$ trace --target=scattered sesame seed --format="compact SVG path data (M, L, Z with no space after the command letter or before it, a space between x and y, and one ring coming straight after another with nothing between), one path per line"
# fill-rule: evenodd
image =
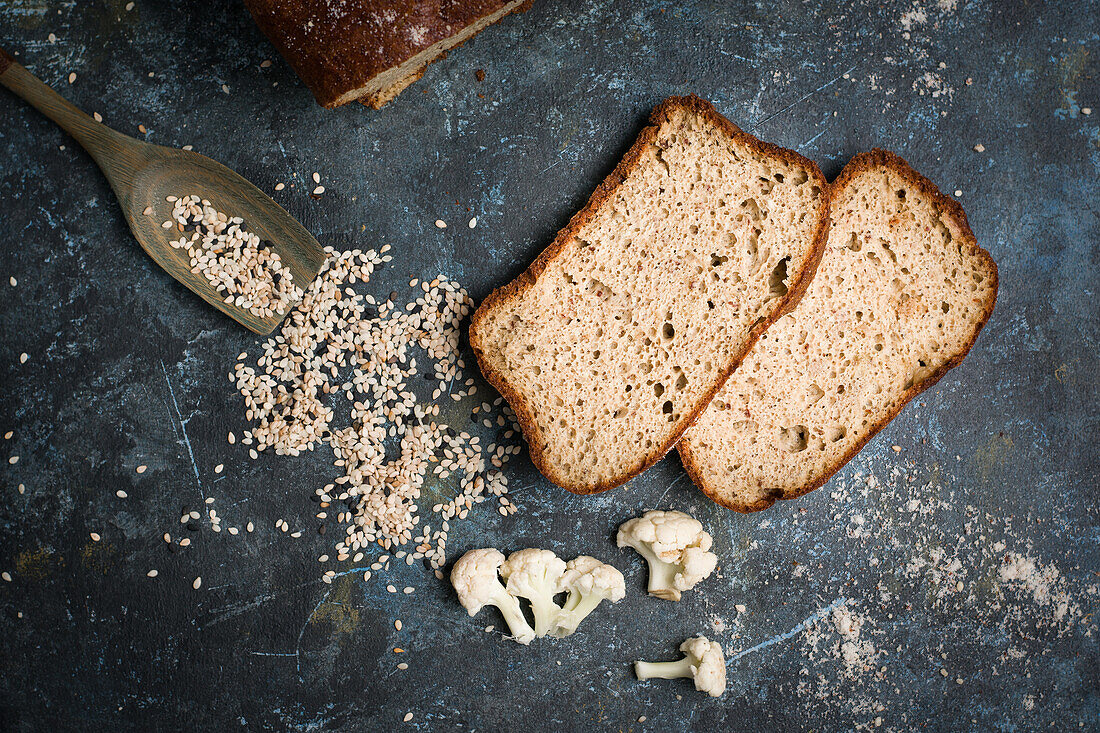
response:
M313 171L312 176L312 180L316 183L320 183L320 177L319 173Z
M435 222L435 226L438 228L443 229L447 227L447 226L446 222L441 219L437 219Z
M127 492L121 489L120 489L115 492L117 497L121 499L124 499L128 497L128 496Z
M398 619L394 621L394 625L396 630L399 631L402 629L402 623L400 619Z
M408 664L403 662L397 665L397 669L402 670L407 670L408 668Z
M68 82L70 85L74 83L75 83L77 76L75 72L73 72L68 75Z
M9 279L10 286L12 287L16 287L18 283L17 279L13 276L12 275Z
M6 440L10 440L13 436L13 431L7 431L4 435L4 439Z
M0 573L0 578L7 582L12 582L12 577L8 571L3 571L5 572Z
M147 470L147 466L145 465L140 465L136 467L136 471L138 474L142 474Z
M103 120L103 119L100 113L96 112L93 113L93 118L96 122L100 122L100 124Z
M21 353L19 359L21 364L25 363L29 359L29 355L26 353Z
M318 185L313 189L312 194L316 196L319 196L325 193L326 188L322 185Z
M975 152L981 153L985 151L985 146L980 143L976 145L973 148Z
M90 538L95 542L99 542L101 538L99 534L95 532L91 532L90 534Z
M230 92L229 86L225 84L221 84L221 89L225 94L229 94Z
M468 225L470 229L474 229L477 225L478 220L476 216L470 219Z
M403 589L404 594L411 594L415 591L414 587L408 586Z
M276 191L281 191L285 188L285 184L281 182L275 184L274 189Z
M1085 107L1081 109L1082 114L1087 115L1085 116L1091 115L1092 111L1090 107Z
M246 531L251 534L254 530L254 526L253 522L249 521L246 526Z
M155 578L159 574L157 570L155 569L151 569L146 573L147 577L151 578Z
M198 590L202 584L202 580L201 576L196 577L192 584L193 589Z
M644 716L639 716L638 721L639 723L643 723L645 722L647 718L643 715Z
M148 216L150 216L153 212L153 208L152 206L148 206L142 211L143 215Z
M268 59L264 59L260 64L260 68L268 68L272 65L272 61Z
M138 127L139 132L143 133L141 134L145 134L147 133L147 129L146 128L143 124L139 124Z
M237 441L233 432L229 432L228 435L228 442L229 444L233 444Z
M135 2L128 2L125 7L125 10L128 12L133 10L135 6Z
M169 543L171 542L171 537L170 533L165 532L167 533L164 533L163 538L164 542Z
M216 474L220 474L224 470L224 466L223 464L220 464L216 465L214 470Z
M9 456L8 463L12 465L13 465L17 464L20 458L18 455L14 455L10 457Z
M396 588L391 584L386 587L387 591L391 593L396 593Z
M413 718L413 713L409 712L410 713L406 713L403 719L403 722L408 722L412 720Z
M181 547L185 547L190 546L191 542L190 538L185 537L180 540L179 544Z
M961 197L962 195L962 191L958 189L957 188L954 192L954 196L957 197Z

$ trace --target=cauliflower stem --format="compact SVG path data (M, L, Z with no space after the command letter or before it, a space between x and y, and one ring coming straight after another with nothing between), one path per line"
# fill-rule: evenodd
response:
M691 666L692 659L686 657L678 661L662 662L635 661L635 674L640 681L654 678L665 679L690 678L694 676Z
M666 562L659 557L646 545L639 543L631 546L647 561L649 571L648 580L648 593L653 596L667 600L680 601L682 596L681 591L674 587L675 576L682 571L679 566Z

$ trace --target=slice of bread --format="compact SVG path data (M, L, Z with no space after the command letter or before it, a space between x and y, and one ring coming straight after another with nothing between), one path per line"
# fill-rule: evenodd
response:
M623 483L660 459L704 408L761 332L804 289L823 247L827 220L827 183L814 162L743 133L699 97L677 97L660 104L625 158L525 273L487 298L472 318L470 340L483 373L515 409L535 465L554 483L579 494L599 492Z
M962 208L893 153L877 150L854 157L832 186L829 241L815 277L797 307L776 322L758 342L706 412L678 445L685 468L698 486L715 502L744 513L768 508L778 499L793 499L823 485L912 399L963 360L993 310L998 286L997 268L989 254L977 245Z
M512 13L529 10L532 0L258 0L244 0L259 27L313 93L318 103L325 107L335 107L357 100L377 110L422 76L426 67L492 24Z

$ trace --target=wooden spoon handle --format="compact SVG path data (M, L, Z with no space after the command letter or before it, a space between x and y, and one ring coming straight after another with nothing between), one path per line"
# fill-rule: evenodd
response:
M121 155L122 149L131 145L136 147L139 143L97 122L41 81L13 59L4 49L0 47L0 84L25 100L56 123L78 141L81 146L90 153L109 178L133 170L131 156Z

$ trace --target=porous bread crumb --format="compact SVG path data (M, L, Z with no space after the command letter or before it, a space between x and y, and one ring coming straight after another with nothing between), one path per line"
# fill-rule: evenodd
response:
M809 268L819 246L825 200L824 180L814 163L740 133L708 104L695 98L673 98L660 105L619 168L528 271L490 297L473 318L470 339L483 371L518 411L536 465L551 481L580 494L612 488L653 463L669 449Z
M781 498L795 498L816 487L918 392L924 384L966 354L992 309L997 289L996 265L977 245L960 210L948 208L934 187L893 154L878 151L854 157L833 187L828 242L816 274L800 303L765 332L695 425L688 430L678 448L690 474L711 498L739 511L762 510Z

